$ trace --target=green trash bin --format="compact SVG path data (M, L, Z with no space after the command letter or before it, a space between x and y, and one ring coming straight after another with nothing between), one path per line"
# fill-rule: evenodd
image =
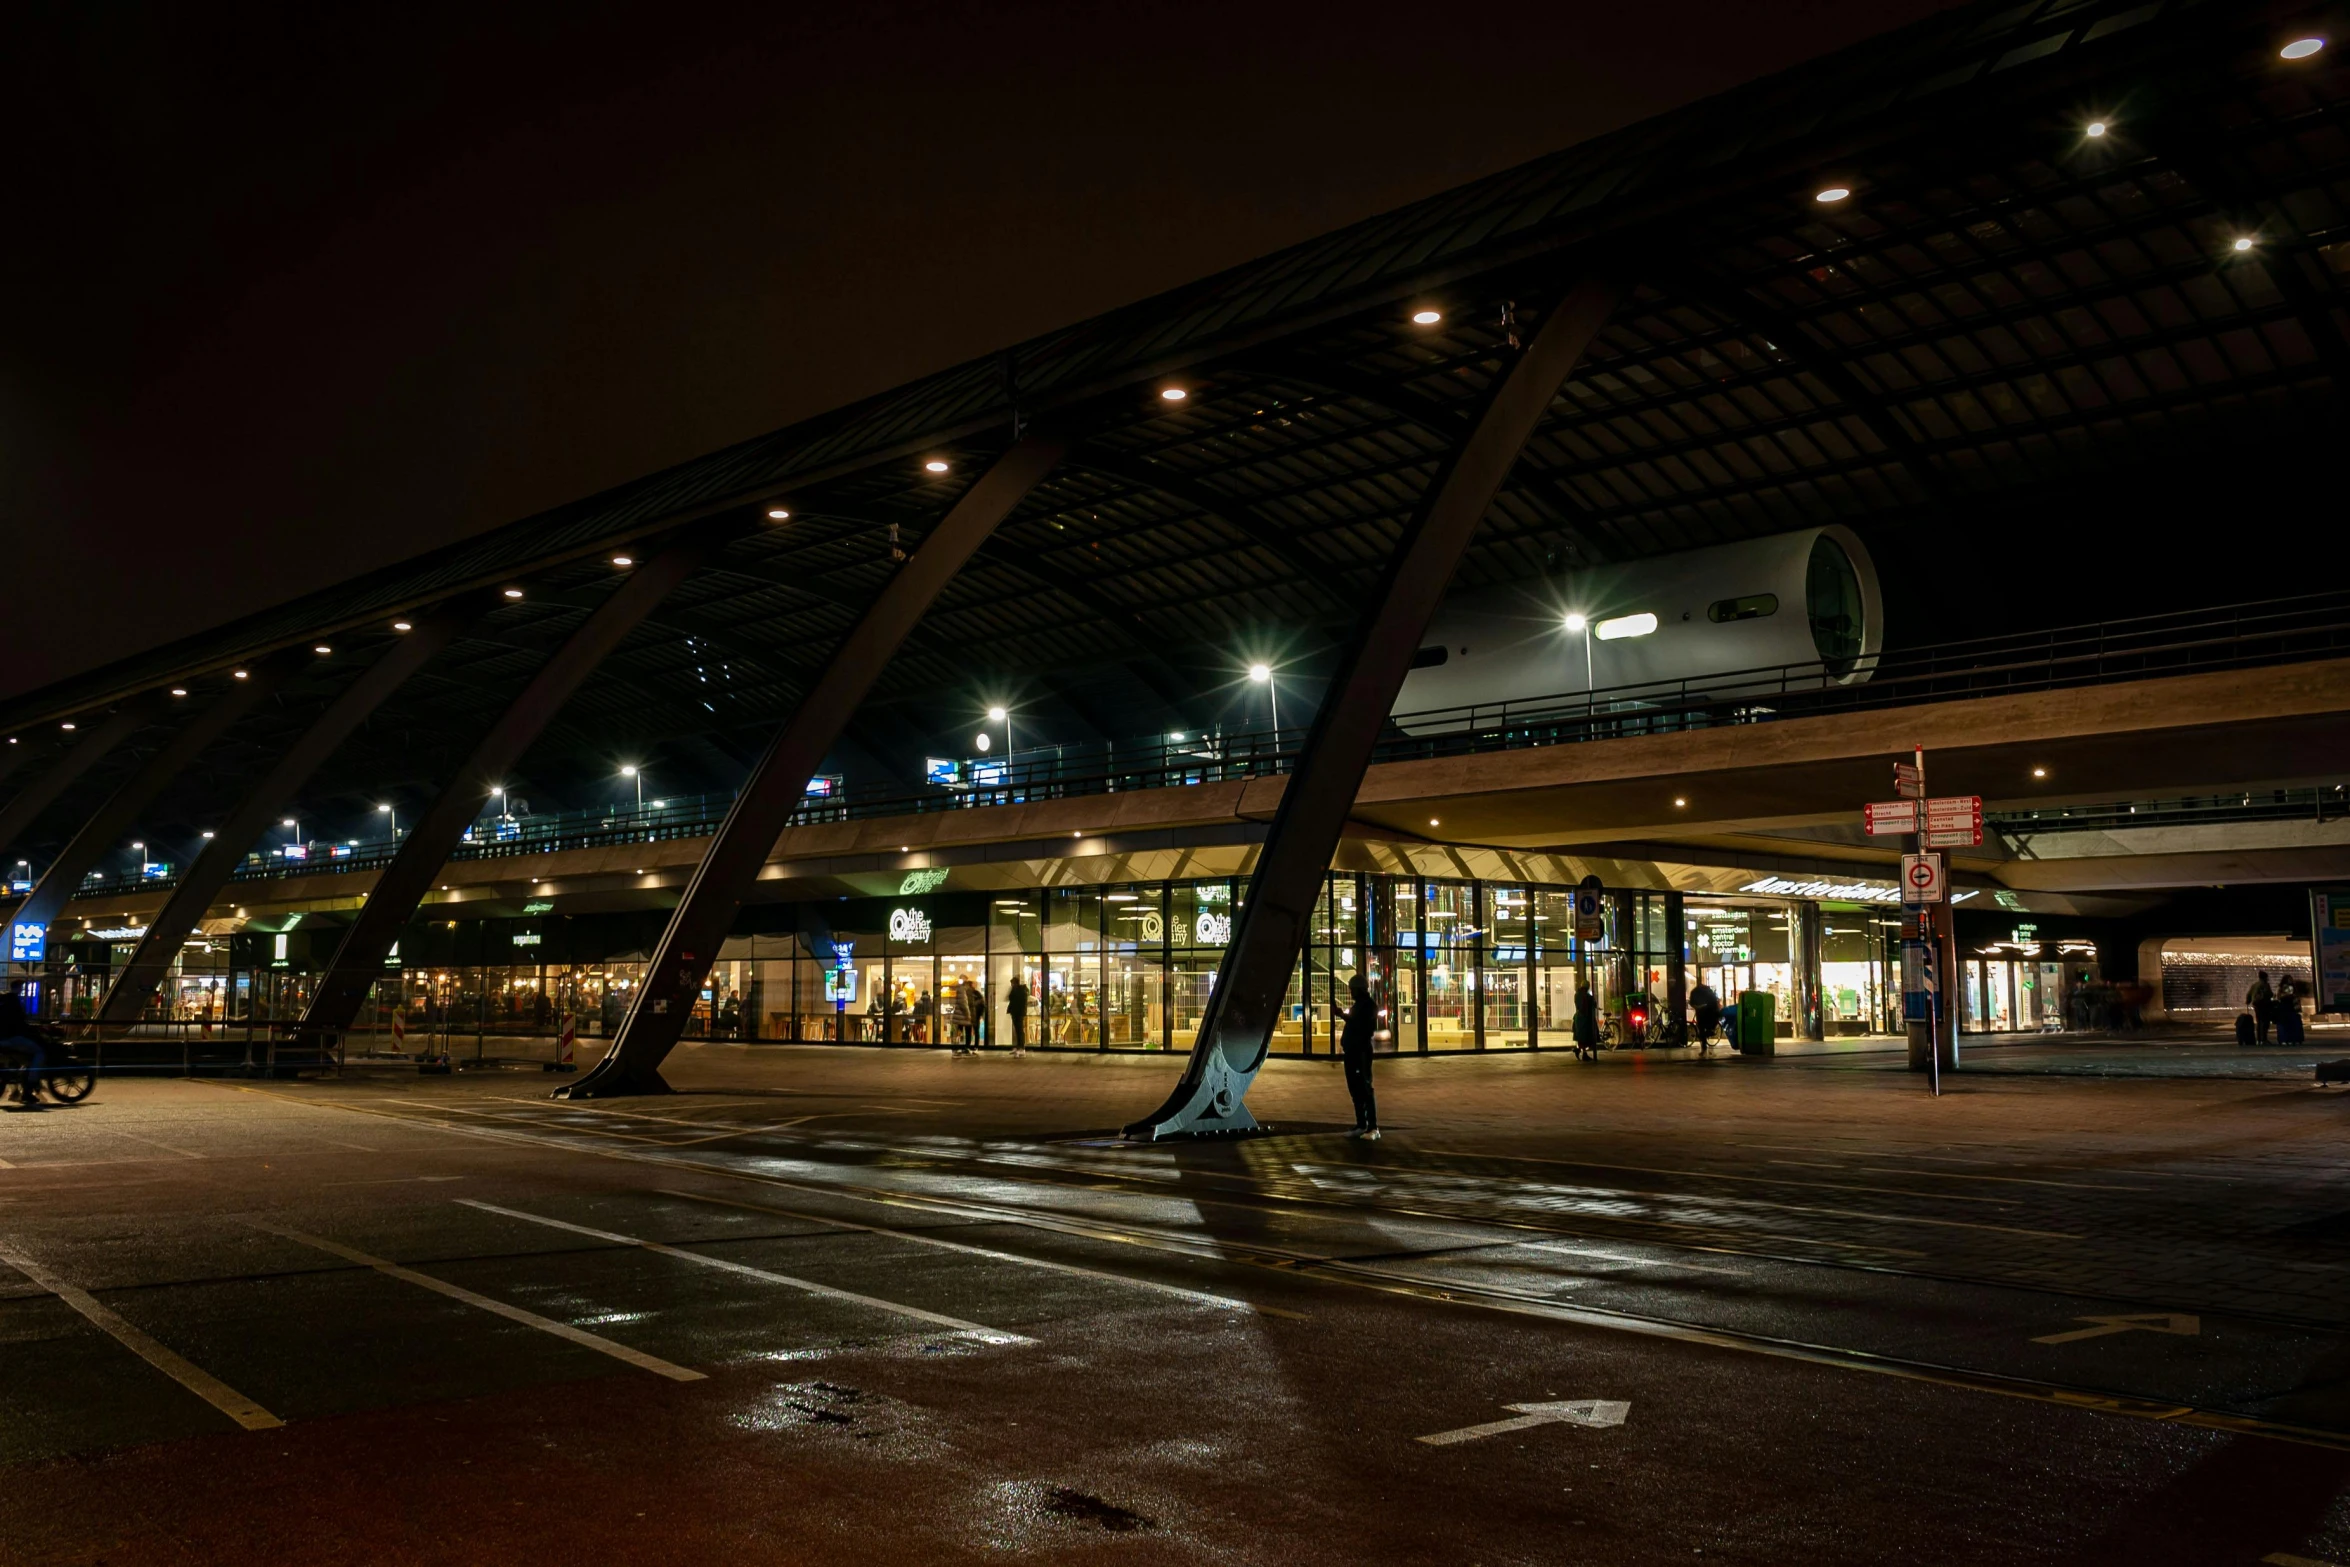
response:
M1740 994L1738 1004L1738 1046L1740 1053L1768 1057L1775 1056L1776 1016L1775 998L1770 992L1749 990Z

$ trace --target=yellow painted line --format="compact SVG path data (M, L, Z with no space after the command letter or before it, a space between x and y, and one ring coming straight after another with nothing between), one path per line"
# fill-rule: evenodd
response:
M254 1227L354 1263L580 1345L676 1381L703 1380L704 1375L567 1324L556 1321L327 1239L250 1218L244 1221Z
M284 1422L258 1404L172 1351L82 1290L54 1276L38 1264L14 1251L0 1249L0 1259L58 1298L131 1351L248 1430L276 1428Z
M989 1248L892 1227L866 1224L818 1214L667 1188L657 1190L665 1196L897 1238L929 1246L1027 1266L1138 1287L1221 1308L1247 1310L1294 1320L1308 1320L1304 1314L1259 1305L1243 1300L1147 1279Z
M883 1299L617 1232L593 1228L472 1199L454 1199L461 1205L527 1222L614 1243L631 1246L692 1263L792 1288L815 1296L843 1301L922 1321L993 1344L1021 1344L1035 1342L1029 1338L962 1319Z

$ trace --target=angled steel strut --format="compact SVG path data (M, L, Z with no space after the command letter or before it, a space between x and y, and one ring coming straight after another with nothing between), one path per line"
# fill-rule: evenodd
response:
M191 718L89 817L51 864L11 919L16 926L51 924L81 887L87 873L118 843L144 810L217 739L289 673L287 661L278 659L254 667L245 681L237 681L211 705Z
M965 562L1058 463L1064 450L1056 441L1026 438L995 462L921 542L840 644L798 708L764 752L697 867L646 969L646 978L603 1061L558 1096L585 1098L668 1091L658 1069L687 1026L699 990L730 927L792 814L804 803L807 783L889 660Z
M0 811L0 856L13 849L36 819L61 793L132 733L161 715L162 698L156 693L125 702L88 732L44 773L26 784Z
M126 1027L139 1021L186 940L230 879L246 853L309 778L364 719L455 637L467 613L453 606L419 621L322 712L221 824L177 884L102 1001L96 1019L101 1028Z
M352 1024L407 922L499 780L518 760L575 691L606 657L717 548L724 529L716 524L687 535L635 569L546 662L479 741L473 753L410 830L345 933L298 1026L298 1048L315 1049Z
M1372 608L1358 624L1284 790L1213 986L1190 1060L1174 1092L1158 1110L1125 1129L1135 1139L1240 1132L1257 1127L1243 1100L1261 1065L1325 875L1377 741L1429 621L1487 510L1542 417L1626 292L1622 282L1593 278L1576 283L1558 299L1513 365L1497 381L1472 426L1438 473L1399 542Z

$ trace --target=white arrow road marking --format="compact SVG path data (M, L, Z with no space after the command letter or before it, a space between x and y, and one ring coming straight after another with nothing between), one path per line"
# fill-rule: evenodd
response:
M1429 1445L1450 1445L1551 1423L1563 1423L1596 1428L1614 1427L1623 1424L1630 1408L1628 1401L1587 1399L1513 1404L1502 1406L1518 1412L1517 1417L1418 1437L1416 1441Z
M2031 1342L2043 1344L2062 1344L2137 1330L2180 1336L2198 1336L2200 1332L2199 1317L2192 1315L2166 1313L2084 1316L2075 1319L2097 1325L2035 1338Z

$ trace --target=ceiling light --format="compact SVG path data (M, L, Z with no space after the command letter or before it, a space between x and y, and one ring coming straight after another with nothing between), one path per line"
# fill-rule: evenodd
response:
M2289 60L2301 60L2318 54L2326 45L2326 39L2318 36L2309 36L2292 41L2279 49L2280 57Z
M2047 771L2045 767L2034 767L2032 770L2032 776L2036 779L2044 779L2047 775Z
M1430 818L1429 823L1430 827L1435 827L1440 826L1440 821L1436 818Z
M393 621L391 629L397 632L404 633L412 629L411 623L404 620Z
M792 513L785 507L772 507L767 510L766 515L769 520L776 521L788 520Z
M503 596L510 600L520 600L524 595L520 588L508 588L503 591Z
M949 465L946 461L938 459L927 460L923 465L926 471L935 474L946 473L949 469Z
M2232 249L2239 253L2248 252L2254 247L2254 240L2248 236L2239 236L2232 242Z
M241 669L232 670L232 677L239 680L243 680L249 678L248 671Z
M60 723L61 730L66 731L74 731L77 727L75 723L68 721Z
M176 698L184 697L188 694L186 688L176 687L172 687L169 694Z
M1595 635L1601 640L1614 640L1652 635L1658 628L1658 618L1654 613L1643 612L1600 621L1595 628Z
M314 653L321 656L331 655L332 647L324 644L314 645Z
M2085 128L2085 134L2091 138L2101 138L2107 133L2108 127L2107 123L2103 121L2092 121Z
M1411 319L1414 323L1422 325L1432 325L1442 321L1442 316L1439 311L1432 309L1423 309L1413 313Z
M611 563L616 567L626 568L635 565L633 557L626 555L617 555L611 558Z
M1850 189L1842 186L1829 186L1818 191L1814 198L1815 202L1823 204L1831 204L1847 199L1851 193Z
M1187 399L1188 393L1186 389L1179 387L1168 387L1161 390L1160 395L1162 399L1168 402L1179 402Z
M1677 796L1673 802L1676 808L1685 808L1687 804L1686 798Z

